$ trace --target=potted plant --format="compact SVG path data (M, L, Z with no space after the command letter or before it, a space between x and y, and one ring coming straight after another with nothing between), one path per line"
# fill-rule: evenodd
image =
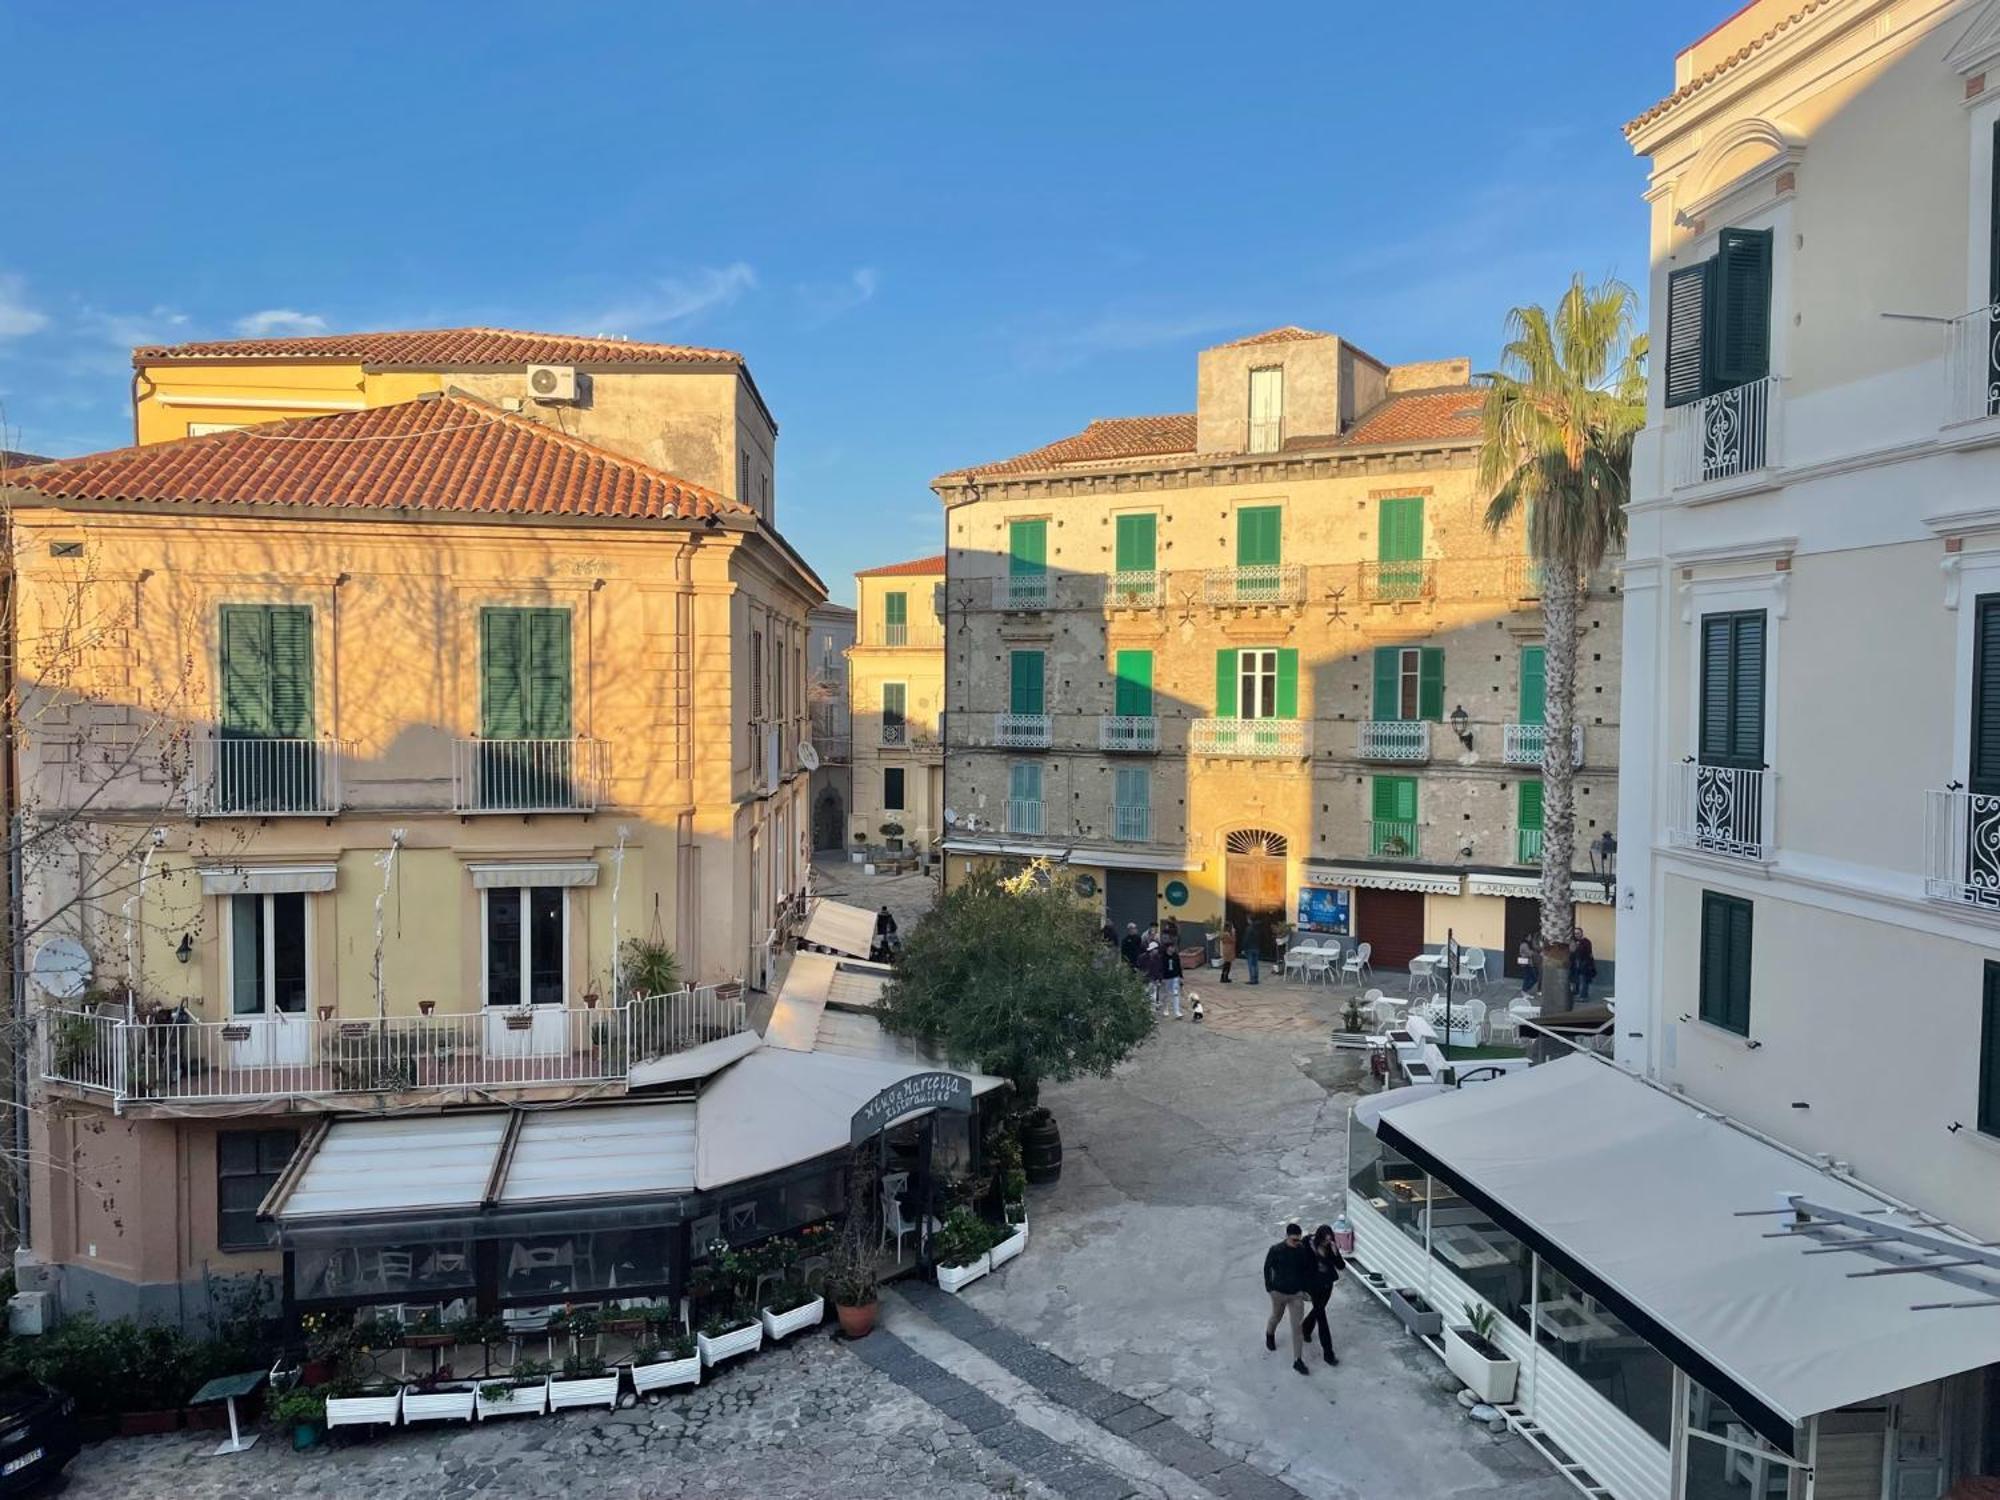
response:
M294 1450L305 1450L317 1445L324 1437L326 1418L326 1398L322 1391L302 1386L297 1386L275 1398L269 1409L268 1417L277 1430L289 1432Z
M991 1271L989 1252L992 1241L988 1228L969 1207L962 1206L952 1210L935 1236L932 1247L938 1286L946 1292L955 1293Z
M1464 1326L1454 1325L1446 1331L1443 1344L1446 1366L1482 1401L1493 1406L1513 1401L1518 1375L1518 1361L1504 1354L1492 1337L1498 1320L1493 1308L1466 1303L1462 1306L1467 1320Z
M990 1246L988 1252L989 1267L995 1270L1024 1252L1028 1241L1028 1228L1025 1215L1025 1205L1021 1205L1022 1215L1018 1222L1011 1217L1011 1204L1006 1230L996 1226L989 1227Z
M890 852L901 852L903 845L904 825L892 820L881 825L880 830Z
M764 1333L774 1342L801 1330L815 1327L823 1320L825 1305L824 1297L813 1293L804 1283L788 1276L776 1282L758 1312Z
M861 864L865 862L867 841L865 833L857 832L852 836L855 847L850 856L852 863Z
M620 1377L616 1369L608 1370L602 1360L594 1355L572 1353L565 1361L560 1371L550 1378L548 1386L549 1407L551 1411L594 1406L615 1407L619 1395Z
M403 1418L405 1422L456 1420L471 1421L474 1417L476 1389L474 1382L454 1380L448 1368L439 1374L406 1389L403 1396Z
M415 1323L403 1327L401 1342L404 1347L416 1349L447 1348L457 1342L457 1332L446 1326L437 1307L424 1310Z
M540 1414L548 1409L548 1365L538 1361L524 1359L500 1375L479 1385L475 1393L475 1412L480 1419L517 1415Z
M599 1310L593 1307L576 1307L567 1305L550 1319L549 1329L552 1334L566 1334L571 1355L586 1354L593 1357L601 1355L601 1332L603 1324Z
M1389 1291L1388 1299L1395 1315L1411 1333L1424 1338L1438 1338L1442 1330L1442 1314L1431 1306L1419 1292L1411 1288L1394 1288Z
M658 1343L642 1345L633 1355L630 1367L634 1391L642 1395L679 1385L699 1385L703 1362L695 1340L677 1328L662 1337Z
M724 1360L760 1349L765 1330L760 1319L735 1305L718 1305L709 1312L697 1334L697 1344L704 1366L712 1368Z
M328 1388L326 1403L326 1425L328 1429L345 1426L394 1425L401 1415L403 1394L402 1386L377 1378L355 1381L344 1380Z

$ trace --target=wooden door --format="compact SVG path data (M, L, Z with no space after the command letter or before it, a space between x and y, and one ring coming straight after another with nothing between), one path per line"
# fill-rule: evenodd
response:
M1248 948L1254 930L1262 935L1260 957L1266 961L1276 960L1275 927L1285 919L1285 860L1267 855L1228 855L1226 870L1226 918L1239 929L1239 946Z
M1422 893L1363 889L1356 893L1355 934L1358 940L1372 944L1371 965L1380 975L1406 967L1410 959L1424 950L1425 898Z

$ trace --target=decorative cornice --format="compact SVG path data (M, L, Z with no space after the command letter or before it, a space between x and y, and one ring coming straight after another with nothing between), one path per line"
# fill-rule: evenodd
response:
M1068 468L985 476L954 476L933 481L932 489L948 508L989 499L1091 496L1159 490L1424 471L1429 469L1469 467L1475 460L1479 439L1440 439L1418 445L1386 445L1295 453L1214 456L1172 455L1134 465L1086 469Z

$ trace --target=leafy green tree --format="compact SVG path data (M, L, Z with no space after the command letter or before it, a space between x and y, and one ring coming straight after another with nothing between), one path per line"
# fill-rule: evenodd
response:
M1141 980L1101 939L1101 916L1075 892L1069 876L1040 862L1016 876L988 868L967 875L909 934L877 1013L885 1027L938 1045L952 1061L1011 1081L1022 1103L1034 1103L1042 1079L1065 1080L1085 1073L1106 1074L1153 1031L1155 1020Z
M1480 483L1493 491L1485 522L1495 533L1525 512L1529 551L1540 567L1545 640L1545 745L1542 769L1544 830L1540 896L1544 1010L1569 1010L1568 960L1574 934L1572 881L1575 834L1573 736L1580 604L1590 575L1625 538L1632 440L1644 424L1646 338L1633 333L1637 301L1631 289L1609 278L1593 288L1576 276L1551 315L1539 305L1516 307L1508 316L1506 345L1484 402Z

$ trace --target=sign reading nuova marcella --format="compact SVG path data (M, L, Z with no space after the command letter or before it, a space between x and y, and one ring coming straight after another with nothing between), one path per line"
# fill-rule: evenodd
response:
M972 1108L973 1092L971 1078L959 1073L936 1071L913 1075L883 1089L851 1116L851 1144L858 1144L876 1134L898 1119L908 1114L940 1109L969 1114Z

